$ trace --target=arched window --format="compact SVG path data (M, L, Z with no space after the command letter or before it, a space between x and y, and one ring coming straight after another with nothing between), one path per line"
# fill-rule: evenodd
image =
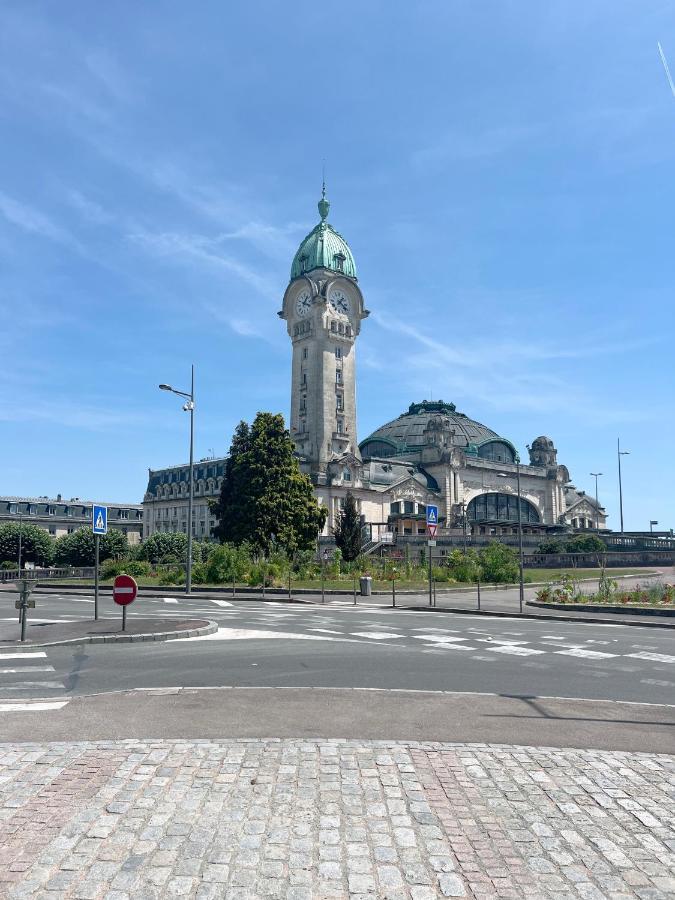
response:
M503 521L518 522L518 499L515 494L487 493L478 496L471 500L467 507L467 518L473 522L499 522ZM535 507L528 501L521 497L520 501L521 507L521 522L540 523L540 516Z
M495 461L514 463L515 459L513 450L506 442L494 440L483 443L478 449L478 457Z

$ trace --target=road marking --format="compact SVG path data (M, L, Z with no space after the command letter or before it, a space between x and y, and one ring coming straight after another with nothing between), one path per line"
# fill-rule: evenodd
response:
M20 683L9 685L3 685L2 690L11 691L23 690L35 687L40 687L63 690L64 686L61 682L55 681L23 681Z
M15 659L23 659L46 658L47 653L43 651L34 651L30 652L24 652L8 653L0 652L0 660Z
M323 635L313 635L253 629L246 629L224 628L220 627L216 633L175 640L170 643L177 644L183 641L230 640L263 640L267 639L288 640L340 641L359 642L349 638L331 637Z
M0 712L17 712L21 711L32 712L61 709L68 704L69 699L59 701L44 701L22 702L0 702Z
M453 636L443 635L436 635L428 634L426 635L413 635L414 639L429 641L436 643L453 643L465 641L468 639Z
M503 644L498 646L494 646L486 648L492 652L496 652L501 653L520 656L539 655L546 653L546 651L538 650L531 648L507 644Z
M359 633L350 633L352 636L375 640L385 640L402 638L403 635L387 632L363 632Z
M175 598L165 598L167 597L163 598L163 602L169 604L177 604L179 601Z
M231 607L234 605L227 601L218 599L208 598L210 602L215 604L221 607Z
M329 629L319 628L310 628L309 630L311 631L329 634L338 635L342 635L344 632Z
M69 602L91 603L92 603L96 602L92 599L76 598L72 597L68 598ZM52 598L55 599L63 599L61 598Z
M55 671L54 667L50 665L45 666L28 666L13 668L0 668L0 674L11 674L27 672L48 671Z
M558 651L554 651L555 655L566 655L578 658L601 659L610 658L614 658L618 656L618 654L591 650L577 647Z
M671 655L649 652L642 652L638 653L626 654L627 657L640 659L657 662L670 663L675 663L675 656Z

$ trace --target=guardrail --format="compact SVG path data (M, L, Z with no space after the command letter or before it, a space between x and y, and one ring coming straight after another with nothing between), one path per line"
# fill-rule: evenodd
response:
M89 567L72 567L39 569L41 568L32 569L0 570L0 583L17 581L22 578L29 578L32 580L46 580L70 578L79 579L90 579L94 578L94 566Z

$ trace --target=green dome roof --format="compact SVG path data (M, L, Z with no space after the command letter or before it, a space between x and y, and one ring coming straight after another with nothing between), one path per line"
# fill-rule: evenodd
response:
M326 220L330 205L325 198L325 187L318 205L321 221L303 240L294 257L291 270L291 281L316 268L325 268L345 275L352 278L357 279L355 262L351 251L347 243L342 237Z

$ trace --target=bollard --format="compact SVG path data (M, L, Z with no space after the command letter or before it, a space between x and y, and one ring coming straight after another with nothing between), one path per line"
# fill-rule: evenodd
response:
M291 585L291 571L289 568L288 581L288 598L289 602L292 598Z
M356 605L357 603L357 578L356 574L354 574L353 583L353 604Z
M322 604L325 603L325 565L322 561L321 572L321 600Z
M480 583L479 577L477 580L477 608L480 612L481 606Z
M436 582L434 579L433 584L433 606L436 607L436 602L437 604L436 597Z
M234 599L236 591L235 585L236 581L235 576L233 573L232 580L232 596Z
M392 605L395 609L396 605L396 599L395 582L395 578L392 578Z

